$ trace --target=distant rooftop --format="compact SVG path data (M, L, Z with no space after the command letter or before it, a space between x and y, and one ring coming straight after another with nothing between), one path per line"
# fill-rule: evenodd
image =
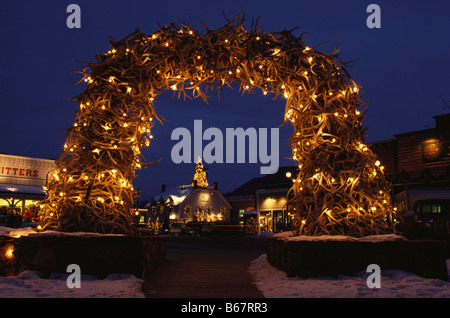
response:
M297 166L285 166L278 169L277 173L273 174L268 174L261 177L257 177L250 180L231 192L226 194L227 197L233 196L254 195L256 190L264 188L283 187L291 187L291 179L285 176L287 172L291 172L294 177L297 172Z

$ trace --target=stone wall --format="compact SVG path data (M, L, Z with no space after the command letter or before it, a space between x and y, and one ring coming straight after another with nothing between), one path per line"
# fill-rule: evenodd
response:
M447 281L448 277L446 263L446 259L449 255L447 250L450 246L443 242L427 240L415 241L402 240L396 241L381 241L377 242L363 241L327 241L313 240L297 241L284 238L269 237L267 243L267 259L271 265L287 273L288 277L336 276L340 274L345 275L353 275L361 271L366 271L368 265L373 264L379 265L381 270L394 269L411 272L424 277L441 279Z
M164 239L159 237L98 236L25 236L18 238L3 237L0 241L0 275L4 276L11 275L16 275L25 270L36 270L45 274L53 272L65 273L69 264L79 264L82 273L96 276L102 278L111 273L127 273L142 278L165 260L166 247ZM7 252L12 250L12 254Z

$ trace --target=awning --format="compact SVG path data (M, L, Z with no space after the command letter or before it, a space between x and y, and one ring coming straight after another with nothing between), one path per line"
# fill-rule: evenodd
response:
M9 198L35 199L45 199L46 194L41 186L33 186L13 184L5 184L1 183L0 186L0 197Z

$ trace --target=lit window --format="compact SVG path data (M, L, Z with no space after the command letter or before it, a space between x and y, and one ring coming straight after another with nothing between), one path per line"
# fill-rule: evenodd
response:
M189 206L185 206L184 208L184 211L185 217L189 219L190 217L191 219L191 206L187 205Z

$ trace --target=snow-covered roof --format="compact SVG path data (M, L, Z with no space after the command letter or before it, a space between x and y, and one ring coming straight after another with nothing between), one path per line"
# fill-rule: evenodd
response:
M190 185L186 185L184 186L179 186L153 196L152 199L156 202L160 201L161 199L165 202L167 202L170 198L175 206L179 204L193 191L193 187ZM146 207L149 207L152 202L149 202Z
M257 214L257 209L251 209L246 211L245 210L244 215L250 215Z

